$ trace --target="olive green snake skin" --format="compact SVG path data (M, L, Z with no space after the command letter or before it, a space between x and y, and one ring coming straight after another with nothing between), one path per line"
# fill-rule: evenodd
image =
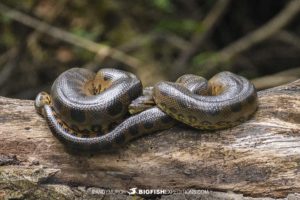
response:
M159 82L151 88L144 89L144 96L141 81L131 73L114 69L102 69L97 73L81 68L72 68L61 74L54 82L51 89L51 95L44 92L38 94L35 101L35 108L46 120L53 134L69 147L77 149L90 150L107 150L118 147L139 136L170 128L180 122L197 129L204 130L214 130L227 128L235 126L247 120L257 110L257 94L254 86L245 78L229 72L222 72L217 74L208 81L202 77L190 74L181 76L176 82Z

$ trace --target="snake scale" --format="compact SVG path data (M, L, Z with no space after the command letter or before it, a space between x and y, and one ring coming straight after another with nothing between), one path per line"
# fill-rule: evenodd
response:
M170 128L175 125L178 121L194 128L204 130L214 130L232 127L245 121L257 110L257 94L254 86L245 78L229 72L221 72L212 77L209 81L199 76L189 74L181 76L176 82L160 82L155 85L142 95L143 91L142 83L134 74L116 69L101 69L97 73L81 68L72 68L62 73L55 81L52 86L50 95L45 92L38 93L35 102L35 108L46 120L53 134L60 139L63 143L72 148L86 150L107 150L118 147L139 136ZM147 104L146 108L139 108L138 104ZM135 114L129 115L128 110Z

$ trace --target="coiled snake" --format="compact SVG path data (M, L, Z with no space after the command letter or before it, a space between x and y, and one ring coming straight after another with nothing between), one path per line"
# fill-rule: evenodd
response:
M35 101L35 108L46 120L53 133L64 143L72 148L90 150L107 150L124 144L134 138L160 130L168 129L175 125L178 121L198 129L210 130L223 129L237 125L248 119L257 109L257 94L254 86L245 78L229 72L220 72L208 81L201 77L194 75L184 75L175 82L159 82L152 88L148 89L148 97L141 96L143 90L141 82L136 76L131 73L113 69L102 69L97 73L81 68L73 68L61 74L54 82L51 89L51 96L44 92L38 94ZM150 106L140 109L138 104L147 98L145 105L150 102ZM128 117L128 106L131 113L140 112Z

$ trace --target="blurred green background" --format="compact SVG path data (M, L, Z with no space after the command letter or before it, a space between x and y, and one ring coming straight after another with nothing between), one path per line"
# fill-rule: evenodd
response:
M136 0L129 1L117 0L104 0L100 1L86 0L23 0L0 0L0 96L28 99L33 99L38 92L42 90L49 91L52 83L59 74L69 68L76 67L83 67L96 71L104 67L113 67L133 72L137 74L145 85L150 85L161 80L169 80L174 81L180 75L187 73L197 74L209 78L215 73L226 70L245 76L254 82L258 89L268 88L294 80L300 77L300 14L300 1L274 0Z

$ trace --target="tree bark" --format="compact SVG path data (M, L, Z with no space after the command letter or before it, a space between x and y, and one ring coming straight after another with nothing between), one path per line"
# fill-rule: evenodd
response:
M65 199L103 197L101 188L127 190L134 187L146 189L202 189L204 193L198 195L209 195L213 199L217 199L217 195L224 192L220 197L229 199L233 194L225 192L235 192L242 196L279 198L291 195L297 196L300 190L300 80L288 84L259 92L259 108L254 117L245 123L230 129L220 131L206 132L178 126L168 130L140 138L130 143L123 148L111 153L99 153L95 152L83 153L69 152L51 133L44 119L35 112L33 101L12 99L0 97L0 198L38 199ZM162 194L161 199L174 199L178 195L188 199L187 195L181 194L167 196ZM125 194L119 194L123 197L130 198ZM206 193L205 190L216 191ZM108 199L115 199L107 195Z

